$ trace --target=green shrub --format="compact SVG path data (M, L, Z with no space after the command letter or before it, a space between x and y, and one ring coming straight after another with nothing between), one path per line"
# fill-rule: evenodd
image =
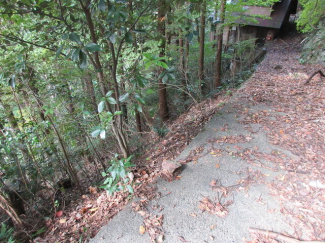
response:
M129 176L130 170L131 167L134 166L131 161L132 156L125 158L119 159L117 154L115 154L115 156L110 162L111 166L108 168L106 172L102 172L102 177L106 178L102 185L103 186L99 186L107 191L111 196L114 192L120 191L124 191L126 189L131 193L133 193L133 189L131 185L129 184L130 180Z

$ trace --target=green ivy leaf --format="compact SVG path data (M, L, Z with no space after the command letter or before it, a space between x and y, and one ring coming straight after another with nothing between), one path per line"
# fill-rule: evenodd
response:
M109 103L113 105L118 103L116 101L113 97L108 97L106 98Z
M166 84L169 78L167 74L165 74L162 79L162 81L165 85Z
M98 112L101 113L104 109L105 105L105 101L103 99L98 105Z
M106 137L106 131L105 130L101 130L100 133L100 137L101 139L105 139Z
M138 93L135 93L134 95L137 101L138 100L140 103L145 104L145 102Z
M108 97L112 95L114 91L111 90L106 93L106 97Z
M176 70L175 66L170 67L167 71L168 73L172 73L176 71Z
M145 69L147 69L151 66L152 62L153 61L147 61L145 64Z
M98 4L98 9L103 12L104 11L106 10L106 5L105 0L100 0Z
M167 73L169 81L170 80L175 80L176 79L175 75L171 73Z
M139 86L143 88L147 82L147 80L143 77L140 75L136 75L136 77L135 78Z
M97 52L101 50L101 48L98 44L92 43L90 43L86 45L85 48L87 50L91 52Z
M79 49L75 49L72 54L71 59L75 62L79 62L80 58L80 49L78 48Z
M88 67L87 56L83 51L80 51L80 60L79 67L82 69L86 69Z
M119 101L121 102L125 102L128 98L129 97L129 93L126 93L124 94L119 97Z
M116 41L116 36L113 32L113 34L109 36L109 40L114 44Z
M116 178L117 173L116 170L114 170L110 173L113 180L117 179Z
M152 94L156 92L152 89L147 89L146 92L146 94Z
M69 38L69 34L67 33L66 33L62 35L62 39L65 40L67 40Z
M143 112L142 107L141 106L137 104L136 106L136 110L141 113Z
M97 129L91 133L92 138L93 137L96 137L100 134L101 130L102 129Z
M72 41L77 43L78 44L82 44L82 43L78 34L74 33L70 33L69 35L69 39Z
M133 36L131 32L127 32L125 36L125 41L128 43L133 43Z
M193 33L192 32L187 34L186 33L185 38L186 38L188 42L192 42L191 41L193 38Z
M114 111L114 116L117 115L121 115L122 113L122 111L116 111L115 113Z
M122 20L125 21L127 17L127 13L122 11L119 11L119 15Z
M55 58L57 59L61 53L64 47L64 45L61 45L56 52Z
M146 58L150 60L151 58L152 60L152 55L149 53L143 53L142 55Z
M15 89L15 74L14 76L13 74L9 80L8 85L14 89Z
M159 61L156 62L157 65L166 69L168 69L168 66L165 62Z

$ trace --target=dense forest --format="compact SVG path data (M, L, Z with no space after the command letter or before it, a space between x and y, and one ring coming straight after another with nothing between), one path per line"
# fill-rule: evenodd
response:
M89 186L99 186L112 194L120 190L132 194L134 185L130 171L137 159L150 143L152 135L163 137L168 131L166 125L195 103L200 102L206 97L231 87L236 87L251 75L256 58L246 54L253 52L259 42L256 38L241 40L236 38L231 42L223 43L224 29L232 29L249 22L254 22L259 15L247 15L245 6L255 5L268 7L278 0L259 1L253 0L228 1L194 0L189 1L175 0L53 0L1 0L0 5L0 166L0 218L3 222L0 234L0 241L14 242L14 236L28 241L46 231L45 218L56 216L68 188L74 187L74 199L88 192ZM323 19L324 15L324 0L299 1L300 13L297 26L302 31L318 38L309 38L312 43L324 37ZM319 58L318 49L306 46L304 61L309 61L313 56ZM233 59L248 64L235 73L231 68Z

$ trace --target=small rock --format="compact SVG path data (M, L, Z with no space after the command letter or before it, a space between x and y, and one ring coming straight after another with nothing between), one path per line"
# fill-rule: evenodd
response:
M170 181L174 178L175 174L181 170L182 166L182 164L178 162L174 161L165 161L167 160L163 161L162 166L161 177L166 180Z

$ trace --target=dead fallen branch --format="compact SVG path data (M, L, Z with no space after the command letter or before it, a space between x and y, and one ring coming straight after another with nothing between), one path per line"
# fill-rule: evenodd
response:
M252 234L260 234L268 237L273 238L276 240L285 241L283 242L292 243L325 243L324 241L303 241L299 240L286 236L274 232L263 230L251 228L250 227L249 232Z
M305 81L304 85L307 85L315 75L319 73L320 75L320 80L321 78L321 77L325 77L324 73L320 70L319 70L315 72Z

